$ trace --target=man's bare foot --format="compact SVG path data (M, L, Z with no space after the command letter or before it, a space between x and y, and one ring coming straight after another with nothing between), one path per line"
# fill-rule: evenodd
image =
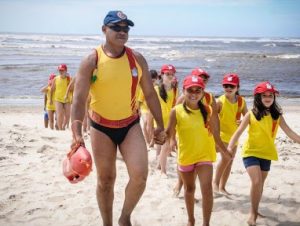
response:
M221 188L220 190L219 188L219 192L225 195L233 195L231 193L227 192L225 188Z
M123 217L125 218L121 217L120 217L118 221L119 226L132 226L131 222L130 221L130 217L128 218Z

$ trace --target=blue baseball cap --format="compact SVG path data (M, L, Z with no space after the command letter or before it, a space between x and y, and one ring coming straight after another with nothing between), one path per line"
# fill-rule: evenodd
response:
M113 24L121 22L125 22L130 26L134 26L134 24L131 20L127 19L126 13L125 15L122 11L109 11L105 18L104 17L104 22L103 20L104 25L111 24Z

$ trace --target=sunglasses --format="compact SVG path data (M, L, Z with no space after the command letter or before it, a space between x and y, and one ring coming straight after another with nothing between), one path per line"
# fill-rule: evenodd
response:
M229 84L224 84L223 87L225 88L229 88L233 89L237 86Z
M202 93L203 89L199 88L194 88L196 89L190 88L189 88L185 90L187 91L187 92L191 94L198 94Z
M125 33L128 33L130 29L130 28L131 27L127 26L113 25L111 26L106 26L108 27L112 30L116 32L121 32L121 31Z

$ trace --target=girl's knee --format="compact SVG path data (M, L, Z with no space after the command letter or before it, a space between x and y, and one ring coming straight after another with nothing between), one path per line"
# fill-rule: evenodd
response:
M186 193L191 193L191 194L195 192L195 187L196 189L195 185L185 185L184 188Z

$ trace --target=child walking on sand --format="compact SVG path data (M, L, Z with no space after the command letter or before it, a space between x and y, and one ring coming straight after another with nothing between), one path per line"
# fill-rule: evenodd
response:
M172 84L176 71L175 67L172 65L163 65L161 68L161 77L162 77L160 85L155 87L155 90L159 99L160 105L161 107L164 126L166 128L168 124L169 120L170 112L173 106L175 105L178 94L178 90L174 89L173 84ZM161 175L163 178L167 178L167 158L168 156L171 152L171 145L169 141L167 141L162 145L155 145L156 150L157 152L157 156L159 152L159 160L157 168L161 170ZM156 127L156 123L154 121L154 128Z
M209 129L214 127L215 120L211 116L212 111L211 107L203 104L201 100L203 98L205 85L203 81L199 76L189 75L184 79L183 89L184 99L183 103L175 106L171 111L168 127L166 131L169 139L174 139L175 127L178 134L178 153L177 157L178 169L184 185L184 194L188 218L188 226L192 226L195 225L194 211L194 201L195 185L196 175L199 179L202 196L202 203L203 225L207 226L209 225L213 204L212 183L213 167L212 163L216 160L216 154L214 137L225 157L226 155L230 160L231 156L227 150L217 133L213 132L213 136Z
M247 222L250 225L256 225L257 216L259 215L258 210L259 204L262 196L264 184L265 181L271 166L271 160L278 160L278 156L275 144L274 144L277 132L279 126L285 133L289 137L295 142L300 143L300 136L291 129L287 124L282 114L281 108L279 106L276 101L276 95L278 92L272 84L268 82L262 82L257 85L254 90L254 96L253 109L246 114L237 130L232 137L228 146L228 150L233 150L235 144L247 126L249 126L248 135L242 149L243 162L251 181L250 196L251 205L250 216Z
M233 73L229 73L224 76L222 83L224 90L224 95L220 96L217 101L217 110L219 115L220 123L220 136L226 147L227 146L232 136L236 130L240 122L241 114L246 115L247 111L246 103L243 97L239 95L239 90L240 84L238 75ZM220 192L226 195L230 195L225 188L232 168L233 159L225 159L221 152L221 158L217 165L216 170L215 177L213 183L213 187L215 192ZM237 148L237 142L232 150L234 155Z
M214 117L217 123L215 124L217 133L219 133L219 120L218 116L217 109L216 101L214 95L206 90L205 89L203 98L201 100L204 105L208 105L212 107L212 117ZM191 72L191 75L197 76L201 78L206 86L210 78L210 76L206 71L202 69L197 67L198 68L194 68ZM177 169L178 175L178 179L175 186L173 190L173 195L176 197L178 197L180 192L183 185L183 183L179 173ZM183 93L177 100L176 105L181 104L183 103L185 98Z
M51 129L53 130L54 128L54 122L55 106L50 100L54 97L52 96L51 98L51 87L55 77L55 74L51 74L49 75L48 84L41 89L42 90L40 91L44 93L46 97L45 109L46 110L48 123ZM53 92L52 95L54 95Z

